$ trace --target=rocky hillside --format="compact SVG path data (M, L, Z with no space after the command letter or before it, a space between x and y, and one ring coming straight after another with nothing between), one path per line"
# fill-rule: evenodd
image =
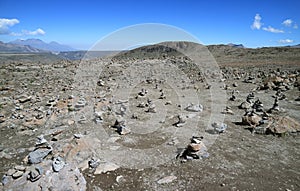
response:
M300 49L291 47L276 47L250 48L241 48L241 46L223 45L208 45L207 48L214 57L218 64L227 65L235 65L246 64L250 65L265 64L295 64L300 63ZM124 58L128 59L132 58L137 59L160 58L168 57L172 56L179 57L184 56L178 52L174 49L169 47L175 47L182 48L186 50L193 48L194 43L190 42L164 42L158 44L140 47L126 52L121 52L119 55L115 56L115 59L120 59Z

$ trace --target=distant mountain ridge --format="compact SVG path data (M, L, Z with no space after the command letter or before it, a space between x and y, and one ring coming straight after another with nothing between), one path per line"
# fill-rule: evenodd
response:
M300 44L296 44L298 45L290 45L285 47L297 48L300 48Z
M0 42L0 53L35 53L48 52L43 50L42 50L32 47L28 45L21 45L15 44L5 43L1 41Z
M39 39L28 39L24 40L18 39L17 40L9 42L9 44L25 45L30 46L34 48L43 50L55 52L68 51L74 51L77 50L69 46L60 44L54 41L47 43Z

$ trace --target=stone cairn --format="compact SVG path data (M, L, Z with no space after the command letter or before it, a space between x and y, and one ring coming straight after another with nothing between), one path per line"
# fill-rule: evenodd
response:
M278 97L275 97L274 103L272 107L272 109L271 107L268 111L268 113L279 112L280 111L279 106L279 102Z
M189 160L198 159L203 159L209 157L209 152L208 154L207 149L206 147L202 141L203 137L199 137L193 136L191 139L191 141L187 146L186 148L182 150L183 151L179 153L176 158L180 158L181 160L181 162L185 162Z

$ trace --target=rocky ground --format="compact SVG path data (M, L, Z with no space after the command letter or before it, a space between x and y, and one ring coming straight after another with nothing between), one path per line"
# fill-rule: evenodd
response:
M132 58L128 52L124 55L87 61L59 61L42 63L17 61L0 64L0 175L2 179L1 189L6 190L287 190L300 190L299 140L300 124L300 88L300 61L296 55L292 61L290 53L287 57L288 63L281 57L272 64L255 60L255 64L238 64L231 60L235 57L226 55L216 71L204 72L189 59L179 56L165 54L156 58L152 55L143 59ZM214 52L218 62L223 49ZM238 48L234 55L240 53Z

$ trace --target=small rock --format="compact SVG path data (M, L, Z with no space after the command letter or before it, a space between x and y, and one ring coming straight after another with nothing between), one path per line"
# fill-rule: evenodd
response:
M211 87L211 85L208 85L208 84L204 86L206 90L207 89L210 89Z
M166 94L165 96L164 92L161 92L161 94L159 98L160 99L166 99Z
M4 175L2 178L1 183L2 181L3 186L4 186L9 183L12 179L12 178L13 177L9 176Z
M141 91L137 94L140 96L144 96L149 92L145 89L141 89Z
M137 107L141 108L145 108L146 106L147 105L143 102L139 103Z
M148 109L147 112L154 113L158 112L156 110L156 105L154 104L150 104Z
M184 125L186 122L187 117L184 115L178 115L178 120L179 120L175 125L176 127L180 127Z
M102 112L95 112L95 121L97 124L103 122Z
M172 182L177 179L177 177L172 175L170 176L168 176L161 179L156 182L159 184L167 184Z
M87 118L83 115L78 119L78 123L83 124L85 124L87 122Z
M104 81L100 79L97 83L98 86L104 86L105 85Z
M79 139L84 135L81 134L74 134L74 138Z
M88 160L89 167L94 168L95 168L100 164L100 160L93 157L89 162Z
M47 140L45 139L43 135L41 135L37 137L36 146L39 146L47 143Z
M28 179L33 182L37 181L40 177L41 179L41 177L43 173L43 169L40 167L38 166L36 167L30 171L28 175Z
M165 105L172 105L172 101L166 101Z
M55 158L54 159L52 163L52 167L54 171L55 172L59 172L65 165L65 163L62 157L59 156Z
M131 133L131 131L128 127L124 126L123 126L117 130L120 135L125 135Z
M2 123L6 121L5 117L4 116L0 116L0 123Z
M227 107L220 113L225 114L235 115L234 114L234 112L228 107Z
M22 176L24 173L23 171L17 171L11 176L16 179Z
M116 123L112 126L117 129L116 131L121 135L125 135L130 133L132 131L127 127L125 125L125 121L121 119L118 119L114 122Z
M223 123L218 123L214 122L212 125L212 126L217 133L221 133L225 132L225 131L227 128L228 127L227 124Z
M195 112L202 112L203 110L203 106L199 104L200 105L189 104L191 105L187 105L189 106L185 108L186 111Z
M72 125L76 122L73 120L69 120L67 121L68 125Z
M116 177L116 181L117 183L121 183L125 181L124 177L121 175L120 175Z
M77 102L75 106L75 108L78 108L76 109L81 108L83 107L87 104L85 99L84 98L80 98Z
M177 137L173 137L175 138L172 138L170 142L167 143L167 145L176 145L180 142L179 141Z

